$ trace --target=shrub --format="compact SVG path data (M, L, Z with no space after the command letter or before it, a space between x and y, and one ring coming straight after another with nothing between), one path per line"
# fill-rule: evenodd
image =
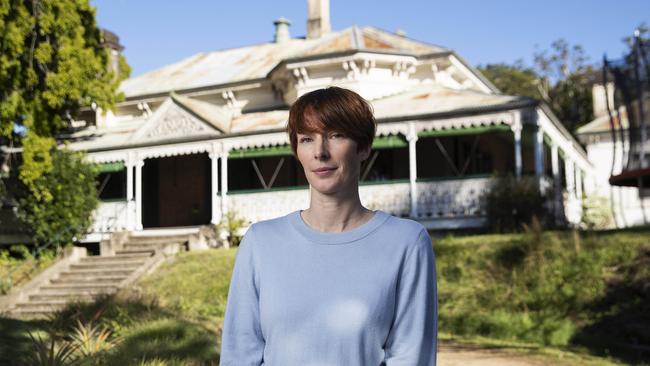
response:
M487 191L483 197L486 207L487 220L490 228L497 232L513 232L520 231L523 223L529 223L534 216L544 221L547 216L543 205L546 198L541 192L537 178L533 177L524 177L516 178L511 175L500 175L492 177Z
M242 239L242 235L240 233L241 229L247 224L247 220L242 217L238 216L236 212L231 210L222 215L221 221L215 225L215 229L217 237L221 237L221 233L224 233L229 246L238 246Z
M97 207L98 199L96 184L96 168L83 160L83 153L70 151L65 148L58 149L46 142L39 141L39 145L35 142L25 145L25 159L21 168L20 177L25 187L23 194L19 199L18 216L30 229L34 241L40 245L50 242L59 245L70 243L86 233L92 222L92 211Z
M598 229L606 229L612 227L613 223L613 218L610 206L610 201L607 197L600 195L591 195L584 198L582 207L583 211L580 226L583 229L587 229L591 230Z
M28 281L50 265L57 259L60 253L54 249L49 249L40 251L33 253L24 245L13 245L8 249L0 250L0 295L8 293L12 288Z

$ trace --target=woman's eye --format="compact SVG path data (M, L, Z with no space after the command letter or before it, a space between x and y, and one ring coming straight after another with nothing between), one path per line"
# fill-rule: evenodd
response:
M311 139L307 137L303 137L299 139L299 142L304 143L302 142L306 142Z

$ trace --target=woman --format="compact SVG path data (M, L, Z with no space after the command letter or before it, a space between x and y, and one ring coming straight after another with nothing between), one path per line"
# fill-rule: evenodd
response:
M376 124L369 104L356 93L336 86L306 93L296 101L290 111L287 129L293 152L303 167L310 186L310 204L308 209L295 211L285 216L256 223L249 227L239 247L231 280L222 336L221 365L246 365L297 366L318 365L347 366L388 365L430 366L436 363L437 313L437 295L434 258L431 240L425 228L415 221L394 217L381 210L370 211L361 204L358 191L361 162L368 158L375 133Z

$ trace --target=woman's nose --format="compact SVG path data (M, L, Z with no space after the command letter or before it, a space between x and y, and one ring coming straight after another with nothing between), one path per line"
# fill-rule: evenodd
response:
M316 148L314 154L316 159L321 160L329 158L328 143L326 138L316 138Z

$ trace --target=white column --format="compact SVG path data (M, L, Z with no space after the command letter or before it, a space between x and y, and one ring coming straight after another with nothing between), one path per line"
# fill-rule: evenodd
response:
M576 174L575 179L576 195L579 201L582 202L583 193L582 184L583 179L582 178L582 172L580 168L579 167L575 169Z
M522 128L521 124L512 124L511 128L514 134L514 142L515 164L515 174L517 178L521 177L522 173L522 162L521 139L521 134Z
M134 200L134 193L133 186L134 180L133 171L135 163L131 160L127 160L125 164L126 166L127 180L126 184L127 198L127 229L131 230L135 228L134 216L135 216L134 209L135 211Z
M553 144L551 150L551 158L553 179L554 201L555 213L555 217L557 221L559 218L561 205L563 205L561 191L561 185L559 173L559 157L558 146L555 144Z
M135 225L135 230L143 230L142 219L142 169L144 165L144 161L140 159L136 161L135 166L135 181L136 185L135 190Z
M535 172L535 176L539 178L543 176L544 172L543 159L544 147L543 136L543 132L542 128L538 125L535 130L534 143L534 152Z
M575 198L576 193L575 182L575 177L574 162L570 158L566 157L565 162L565 174L566 188L569 196Z
M585 172L584 181L585 189L585 193L588 197L589 196L596 193L596 187L594 179L592 175L591 175L587 172Z
M228 211L228 201L227 197L228 185L228 172L227 168L228 162L228 150L221 153L221 210L222 214L226 214Z
M219 155L216 151L209 154L211 161L211 205L212 209L211 216L211 223L216 224L220 222L221 217L220 213L221 211L218 206L219 202L217 194L218 194L218 183L219 179L218 163Z
M413 219L418 216L417 203L417 195L418 195L416 182L417 176L416 144L418 137L413 124L409 124L409 132L406 137L408 141L409 145L409 172L410 194L410 215Z

